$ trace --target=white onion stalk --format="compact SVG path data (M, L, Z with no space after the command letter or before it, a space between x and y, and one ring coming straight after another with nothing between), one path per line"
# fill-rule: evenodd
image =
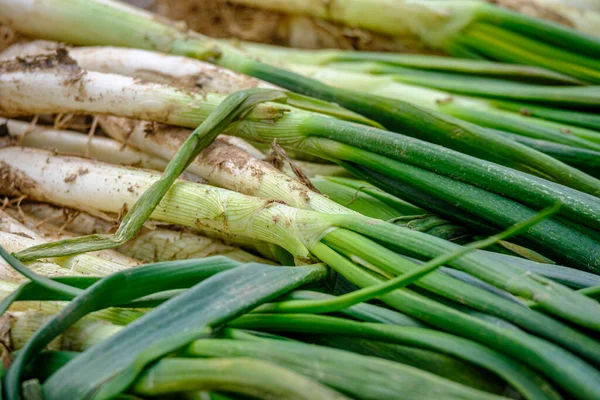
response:
M81 254L79 255L63 257L47 260L57 264L63 268L64 274L71 272L89 275L99 275L103 276L131 267L113 261L90 254ZM5 212L0 211L0 231L9 234L13 234L13 240L9 241L3 241L3 245L9 252L16 252L32 246L47 242L47 239L36 232L20 223Z
M295 207L312 209L316 211L332 213L351 213L353 212L311 191L297 181L267 164L253 158L247 153L239 150L221 140L217 140L198 157L194 163L189 166L188 171L204 179L211 184L242 192L249 195L280 200ZM102 126L109 135L118 140L166 160L170 160L189 135L189 130L163 126L156 127L154 123L145 123L137 124L132 121L126 121L108 117L102 120ZM91 48L75 54L74 58L86 67L96 71L102 70L119 73L123 72L136 76L138 70L150 70L160 74L177 78L176 63L163 66L160 70L154 64L141 62L139 57L132 56L129 49ZM225 83L226 89L245 87L228 82L237 75L224 74L220 80ZM142 51L149 59L158 58L169 58L180 59L183 57L167 56L154 52ZM90 96L80 100L90 106L93 112L94 101ZM105 95L98 95L104 102L111 103ZM92 77L93 72L86 72L83 78ZM209 66L211 70L220 71L215 67ZM114 56L123 56L122 60ZM77 56L84 53L85 57ZM97 81L94 85L103 83ZM119 79L128 79L120 76ZM65 101L69 100L67 94Z
M179 260L193 258L203 258L216 255L223 255L231 259L244 263L257 262L255 263L273 264L273 262L245 251L239 248L227 245L220 241L188 232L163 229L147 230L141 232L134 238L118 248L118 251L130 256L150 263L153 262Z
M86 212L78 212L75 216L68 218L64 211L65 208L54 207L46 203L28 202L24 202L21 206L22 211L27 215L31 216L41 221L47 221L46 224L62 227L73 234L80 235L109 232L113 227L118 218L107 215L105 219L93 216ZM69 213L76 212L75 210L66 209Z
M16 62L6 62L1 66L8 67L0 71L0 86L3 96L0 105L0 113L5 116L29 115L33 110L37 113L95 113L99 114L114 113L119 115L183 126L196 126L210 114L222 99L221 95L193 93L162 84L142 83L133 78L112 74L107 74L81 70L64 52L59 57L47 56L48 62L57 68L18 67ZM257 107L253 113L264 111L275 116L280 115L283 107Z
M128 254L129 248L133 252L137 252L137 236L133 238L122 247L117 250L131 257L149 262L156 261L163 261L162 257L169 257L174 252L162 238L169 237L176 241L182 239L187 242L186 251L196 257L202 257L201 253L192 250L207 247L212 248L207 241L217 242L216 247L229 246L229 250L224 248L230 258L238 257L242 260L256 258L253 254L245 252L233 255L231 249L242 252L240 246L263 256L260 260L264 263L271 263L266 258L272 261L276 259L270 247L266 244L237 236L219 234L214 232L203 232L203 236L196 232L185 233L162 226L166 225L153 221L149 221L144 225L149 228L143 232L146 242L152 242L157 251L146 255L149 259L133 256L134 253ZM21 205L22 210L28 215L32 215L41 220L50 220L49 222L60 226L64 225L66 229L79 235L102 234L107 233L113 229L116 219L104 220L87 212L79 212L76 217L68 220L63 213L63 208L54 207L46 203L26 203ZM144 252L138 252L141 257ZM159 238L155 241L154 236Z
M34 126L25 122L0 118L0 125L6 124L10 136L20 144L25 146L58 151L65 154L87 155L92 158L105 162L136 166L149 169L164 170L167 161L154 157L110 139L102 137L95 137L91 138L81 133L65 130L59 130L44 126Z
M91 47L68 48L69 56L74 59L81 68L92 71L116 74L133 77L151 82L162 83L203 92L227 94L240 90L256 87L269 88L276 88L276 86L252 77L221 68L209 63L181 56L172 55L146 50L99 46ZM12 58L52 54L62 46L60 43L42 40L36 40L31 42L14 44L0 53L0 60L8 60Z
M197 60L142 50L107 47L71 48L68 54L84 69L97 72L112 73L143 79L157 83L163 81L192 90L198 89L197 82L205 80L211 82L211 86L203 85L201 89L223 94L253 87L272 87L274 86ZM294 207L307 208L322 212L350 213L350 211L309 190L270 166L226 145L231 144L242 147L256 157L257 151L250 146L246 149L245 142L238 138L226 136L216 141L198 157L188 170L204 179L210 184L238 191L250 195L281 200ZM110 117L101 119L101 126L111 137L167 160L172 158L191 131L148 123L137 123ZM13 55L25 56L38 55L45 49L52 48L52 42L39 41L24 47L13 46L6 51ZM115 163L109 159L94 157L100 160ZM78 152L64 152L78 155L83 154Z

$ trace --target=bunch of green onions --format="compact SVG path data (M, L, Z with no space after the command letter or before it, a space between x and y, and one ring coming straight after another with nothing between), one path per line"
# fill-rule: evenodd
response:
M600 206L595 197L539 178L408 137L331 117L337 117L363 122L369 122L343 110L323 107L321 103L312 103L305 99L299 102L292 97L286 99L286 106L273 103L259 106L241 120L229 125L227 133L270 144L275 138L280 145L312 154L339 163L351 172L419 206L461 223L489 232L496 226L507 227L535 213L534 209L562 201L561 218L546 220L522 236L528 246L572 267L594 271L599 258L595 254L599 246L595 239ZM140 82L123 76L80 70L71 62L58 58L43 56L39 63L43 68L30 68L22 65L3 74L0 78L0 86L8 96L0 100L0 108L5 115L73 112L106 113L189 127L197 126L222 100L222 95L187 92L170 86ZM575 186L595 194L600 187L596 180L574 169L564 166L558 171ZM169 158L181 142L173 142L170 148L160 143L152 144L152 136L140 144L142 133L132 135L136 146L152 151L163 152L159 156ZM266 197L290 201L288 197L275 197L279 191L280 180L269 180ZM310 199L327 207L321 199ZM521 164L512 154L511 160ZM313 205L318 212L325 209ZM576 173L582 180L574 179Z
M461 97L463 108L440 104L427 110L400 101L332 87L275 66L260 63L239 48L178 30L146 13L112 1L53 0L25 1L0 0L0 21L33 36L79 44L106 44L139 48L64 48L53 43L16 45L0 57L0 115L10 118L44 114L95 114L90 135L10 119L0 120L0 195L8 196L0 212L0 300L11 364L2 374L2 399L147 397L226 398L230 396L303 399L393 399L432 398L501 400L507 384L525 399L600 398L599 294L600 246L600 185L593 164L583 169L585 154L593 159L597 121L554 109L522 130L542 136L548 115L580 124L573 138L537 143L498 131L438 113L457 115L480 101ZM455 26L457 13L446 14L445 45L474 53L477 39L492 50L486 19L493 17L518 30L520 17L478 3L445 1L442 5L465 17ZM563 62L564 75L535 68L490 64L492 75L536 77L554 84L545 94L594 74ZM379 76L355 75L363 65L324 54L330 68L292 66L307 75L343 70L350 77L391 79L408 59L375 63ZM282 148L338 164L355 178L306 175ZM202 58L297 91L302 95L192 59L152 52L148 49ZM252 144L272 145L272 159L285 159L296 178L269 164ZM512 101L496 87L485 111L493 114ZM537 24L577 43L576 51L594 42L551 25ZM400 3L428 21L435 4ZM563 102L598 101L584 85ZM411 72L404 75L412 83L434 77ZM108 137L92 137L97 124ZM239 244L254 255L216 240ZM33 12L45 17L30 25ZM442 75L433 87L450 82ZM230 256L201 258L212 252Z
M581 172L503 136L495 134L486 129L431 111L426 111L407 103L327 86L319 82L273 66L261 63L232 46L214 42L195 33L181 32L173 26L160 22L149 13L117 3L74 0L48 0L34 3L3 0L0 19L9 26L27 35L83 45L112 45L156 50L210 60L218 65L266 80L284 88L339 104L373 119L389 129L411 135L479 157L497 162L572 185L569 181L587 179L580 176ZM597 182L588 182L587 187L577 183L577 188L589 191L591 186L597 186ZM30 20L32 15L44 15L43 22Z
M355 215L321 214L311 211L290 208L272 200L254 199L214 188L181 181L166 191L162 203L152 200L157 206L152 215L154 219L263 240L277 244L286 249L298 260L307 260L314 255L360 286L367 286L378 280L377 276L359 268L360 263L391 272L403 263L409 262L374 242L368 242L367 235L390 244L408 244L407 239L400 239L396 234L421 235L415 243L413 251L423 251L423 239L440 245L444 242L412 230ZM76 207L80 204L102 210L115 212L125 203L136 203L123 222L119 230L126 233L135 228L150 215L147 209L139 208L159 186L168 175L158 180L141 171L125 170L85 160L55 156L42 152L19 150L10 147L1 150L4 170L13 176L12 190L33 197L42 196L58 203ZM409 309L395 302L396 295L391 297L390 304L418 316L425 309L442 317L437 323L452 331L457 328L464 334L471 336L464 324L478 326L474 331L496 331L491 337L503 336L521 349L510 353L516 357L524 348L538 348L535 353L543 357L550 349L545 342L532 341L530 336L515 336L513 331L496 328L492 325L447 308L441 308L425 299L412 298ZM118 244L123 239L97 235L33 247L16 255L24 260L100 249ZM579 346L584 345L588 356L592 343L565 325L552 323L552 319L535 322L540 317L530 313L516 318L536 330L564 344L577 337L570 345L574 351L584 353ZM571 297L568 304L578 303L577 310L581 309L588 300L548 281L543 285L535 284L544 278L536 277L528 290L545 290L551 286L553 307L562 308L563 300L555 302L553 298L558 293ZM507 263L488 275L483 267L475 276L492 278L502 270L519 270ZM493 298L471 287L468 292L480 297L472 304L481 306ZM177 161L195 139L195 132L173 159ZM112 187L97 186L93 189L87 186L103 179L113 182ZM541 364L550 366L544 372L551 375L556 367L553 361L547 360ZM521 287L525 281L503 280L501 287L507 288L507 283ZM273 310L290 311L299 306L290 304ZM499 343L478 337L487 344L499 349ZM21 157L28 159L33 168L23 168ZM468 268L473 274L478 261L473 261ZM74 180L66 180L64 173L77 175ZM451 296L457 286L455 282L446 294ZM591 321L589 315L579 323L589 325ZM597 307L595 302L589 301L590 313ZM457 325L453 328L446 325L449 318ZM375 247L381 256L373 258L368 253L375 253ZM500 301L507 312L510 307L507 302ZM141 221L130 217L139 217L140 210L144 213ZM152 188L142 195L139 201L135 199L147 188ZM495 262L486 257L486 266ZM89 201L89 193L94 193L94 201ZM456 261L458 265L467 258L463 257ZM345 226L351 230L335 229ZM546 329L549 323L552 327L551 331ZM80 196L88 198L84 203ZM526 294L518 288L520 295ZM564 353L561 357L572 357ZM499 300L493 295L494 303ZM518 307L511 307L517 313Z
M600 82L600 65L596 56L600 48L600 39L567 28L555 23L531 17L495 6L483 1L443 1L380 0L376 1L354 0L338 1L333 6L314 2L235 0L235 3L292 14L303 14L334 21L350 26L356 26L392 36L402 35L406 30L421 38L429 47L443 50L453 55L466 58L494 60L545 67L588 82Z

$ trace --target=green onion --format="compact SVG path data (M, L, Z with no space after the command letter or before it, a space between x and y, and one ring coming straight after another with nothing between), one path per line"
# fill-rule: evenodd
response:
M293 400L348 400L351 399L317 382L289 369L283 368L275 364L250 358L239 358L229 359L225 358L195 359L168 358L161 360L137 378L130 390L137 395L156 396L179 392L201 390L220 390L230 393L237 393L255 398L283 398Z

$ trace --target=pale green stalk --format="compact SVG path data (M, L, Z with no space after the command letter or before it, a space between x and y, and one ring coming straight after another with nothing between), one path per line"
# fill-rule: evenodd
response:
M119 271L130 267L109 260L92 255L86 254L56 258L48 260L53 262L61 266L66 274L70 272L89 275L108 275L113 272ZM4 211L0 211L0 230L3 235L14 234L10 246L7 240L4 247L11 252L16 252L35 245L45 243L49 240L43 237L33 230L25 226L13 218Z
M338 0L331 3L326 3L319 0L233 0L234 3L291 14L302 14L342 23L348 26L356 26L380 33L393 36L404 36L409 32L418 36L427 44L434 47L443 46L448 38L468 25L474 18L482 2L466 0L461 3L462 7L456 7L453 1L440 1L430 0L426 1L386 0L365 1L359 0Z
M164 261L188 258L202 258L210 255L225 254L230 258L243 262L258 262L268 264L275 258L267 247L255 241L244 238L220 235L213 232L213 237L204 236L197 233L161 227L162 224L149 220L138 235L116 250L121 253L139 260L150 262ZM64 208L58 208L45 203L27 203L20 206L27 215L32 215L38 220L47 220L47 224L51 224L58 227L63 226L68 230L79 235L89 235L99 233L106 233L114 228L116 219L107 221L83 212L67 209L67 215L77 215L69 219L65 214ZM240 246L262 255L262 258L240 249Z
M108 308L90 314L87 318L93 320L102 321L119 325L125 325L140 317L144 313L140 310L112 308ZM69 303L65 301L19 301L13 303L9 310L12 312L25 312L33 310L48 315L52 315L57 313ZM0 299L4 299L19 288L19 284L0 280ZM44 272L44 269L38 272Z
M48 346L48 350L69 351L83 351L99 343L122 329L122 327L101 319L95 318L88 316L71 326L63 333L52 341ZM52 318L52 314L47 313L34 310L29 310L22 312L9 313L9 320L11 324L9 334L13 350L18 350L23 347L32 336Z

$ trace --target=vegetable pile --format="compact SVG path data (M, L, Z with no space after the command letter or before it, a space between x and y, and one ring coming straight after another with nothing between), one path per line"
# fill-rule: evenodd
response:
M600 399L600 115L600 39L580 31L478 1L377 1L378 6L358 0L327 3L235 0L248 6L316 17L393 36L406 30L446 55L431 55L322 49L312 51L206 37L149 12L112 0L0 0L0 25L20 38L0 53L0 285L0 310L3 319L1 399L416 399Z

